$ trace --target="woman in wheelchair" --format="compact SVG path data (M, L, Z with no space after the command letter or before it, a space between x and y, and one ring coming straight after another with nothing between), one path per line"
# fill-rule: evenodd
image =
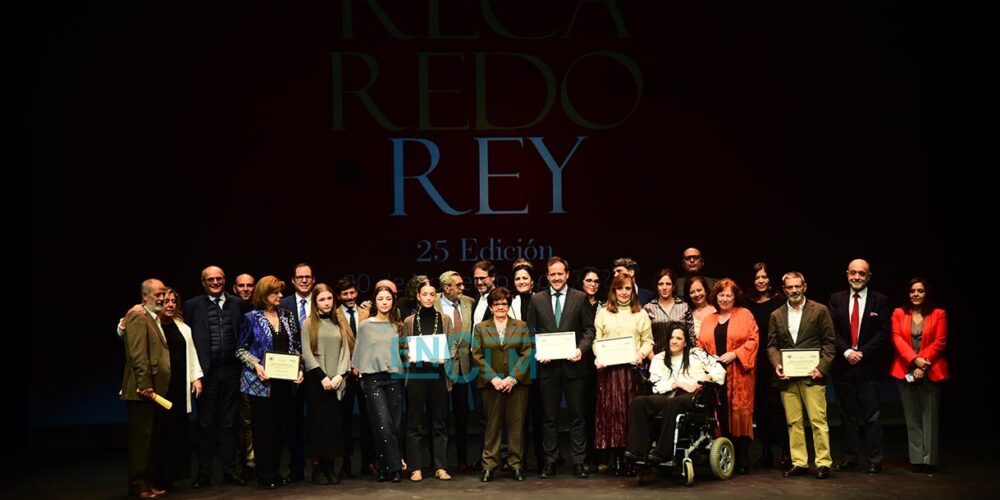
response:
M665 325L669 334L668 349L664 351L663 346L655 346L658 353L654 355L650 368L650 379L653 395L636 396L630 404L628 443L625 458L634 462L646 461L648 465L661 464L673 465L674 431L678 415L695 407L695 396L702 389L701 382L721 385L725 382L726 368L701 349L687 344L685 324L678 322L670 322ZM657 415L662 416L662 425L653 450L649 452L651 432L651 421Z

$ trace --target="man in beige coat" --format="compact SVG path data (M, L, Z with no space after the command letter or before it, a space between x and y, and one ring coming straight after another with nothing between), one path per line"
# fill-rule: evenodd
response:
M163 409L151 400L158 394L165 395L169 387L171 366L168 346L157 317L162 308L166 293L162 281L150 278L142 283L141 290L143 312L133 311L126 316L125 337L125 364L120 398L126 402L129 419L128 436L128 475L130 496L140 498L154 498L165 492L152 486L153 475L157 469L159 430L159 424Z

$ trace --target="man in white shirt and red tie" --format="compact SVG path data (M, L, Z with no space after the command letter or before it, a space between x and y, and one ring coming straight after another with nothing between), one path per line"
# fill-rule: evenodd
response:
M859 433L863 435L868 454L868 474L879 474L882 469L883 449L878 392L879 382L888 374L893 352L891 333L891 308L887 296L868 288L871 272L869 263L861 258L851 261L846 272L850 289L831 294L829 305L836 334L836 353L833 371L834 386L842 417L844 455L842 461L833 466L835 470L847 470L859 467Z

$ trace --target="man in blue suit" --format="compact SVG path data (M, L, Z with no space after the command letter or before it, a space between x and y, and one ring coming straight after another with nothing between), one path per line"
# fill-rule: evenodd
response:
M189 299L183 305L184 318L192 330L192 336L200 365L204 373L202 395L197 399L198 421L201 432L198 441L198 473L191 487L200 488L209 485L216 451L221 455L224 483L246 485L245 481L236 472L235 445L235 423L239 402L239 380L241 366L235 354L242 317L248 306L240 297L225 292L225 275L221 267L209 266L202 271L201 280L205 293Z
M296 389L292 407L292 413L288 421L288 431L290 458L290 473L288 478L290 482L296 482L304 479L304 469L305 461L302 429L304 414L304 391ZM299 263L294 267L292 282L295 292L281 299L280 307L292 311L300 326L308 318L311 311L311 295L315 281L311 266L306 263Z

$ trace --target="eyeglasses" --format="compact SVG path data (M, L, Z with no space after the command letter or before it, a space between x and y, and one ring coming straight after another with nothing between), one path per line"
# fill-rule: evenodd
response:
M850 276L866 277L870 274L866 271L862 271L850 270L848 272L849 277Z
M490 276L486 276L484 277L473 277L473 281L478 282L486 281L489 277Z
M208 277L203 280L206 282L222 282L224 281L224 277Z
M509 306L510 305L506 302L497 302L492 304L493 307L503 307L505 308Z
M695 261L699 260L703 257L700 255L690 255L688 256L684 256L683 255L682 260Z
M599 284L601 280L597 279L584 279L583 281L586 283L595 284Z
M294 275L294 280L299 281L308 281L314 278L310 275L296 275L295 277Z

